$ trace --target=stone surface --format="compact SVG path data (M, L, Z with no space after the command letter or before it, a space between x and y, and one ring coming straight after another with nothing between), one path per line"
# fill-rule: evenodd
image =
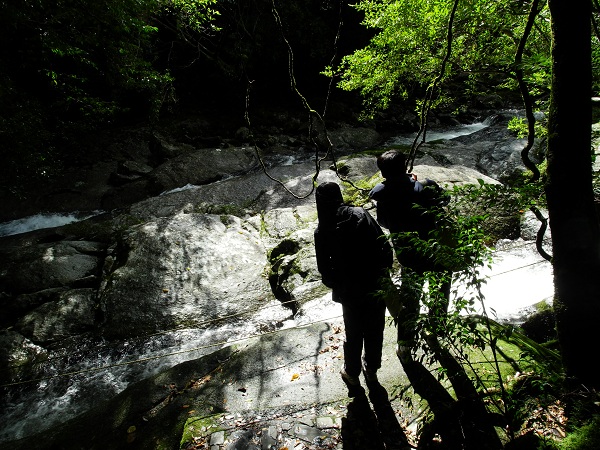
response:
M95 323L96 305L96 290L89 289L75 289L66 291L60 295L58 301L45 303L20 319L16 324L15 328L22 334L36 343L46 344L73 336L80 335L93 330Z
M6 255L0 263L0 291L18 294L36 292L44 289L68 286L72 285L79 280L95 274L99 274L98 266L103 257L105 245L96 242L80 241L65 241L51 243L42 243L19 248L5 249Z
M36 436L6 445L0 443L0 449L22 450L32 448L40 449L84 447L92 449L121 448L131 426L135 427L135 436L127 448L151 449L158 440L167 448L192 448L203 441L215 450L242 449L259 449L264 441L279 449L287 446L296 450L345 449L353 442L370 442L372 450L392 448L408 450L407 442L414 437L401 431L413 417L411 410L401 399L387 399L394 386L408 383L399 361L394 356L396 329L392 326L386 327L384 343L384 364L378 378L386 390L385 400L370 400L366 396L352 400L347 397L347 390L339 375L341 362L330 346L342 344L341 323L329 324L323 322L250 339L242 343L222 349L202 358L181 363L160 374L130 385L125 391L71 421L43 432L43 438ZM200 424L181 442L182 427L176 424ZM396 447L383 446L384 432L394 439ZM243 393L238 386L245 386ZM263 438L266 430L269 438Z
M72 343L91 330L104 339L126 339L179 327L196 327L225 316L287 298L300 303L323 297L324 289L316 271L312 235L316 222L313 190L315 182L334 181L344 184L330 168L331 160L322 161L317 177L314 162L294 151L284 155L288 162L267 167L268 174L251 170L257 163L251 150L232 147L206 149L159 135L151 144L140 142L133 148L140 158L132 158L124 144L122 158L136 174L136 180L110 188L105 173L118 170L117 164L105 164L97 174L93 198L102 195L112 210L100 219L3 240L0 249L0 295L3 325L13 328L2 336L8 352L0 353L3 361L35 362L43 357L48 347L61 348L61 338ZM250 434L238 434L235 441L248 448L261 445L262 428L278 430L278 445L294 448L311 448L326 429L330 445L337 446L344 433L354 429L377 449L380 445L374 412L359 401L334 414L307 405L323 405L345 397L344 387L339 378L339 353L320 338L329 331L326 325L291 331L286 338L267 335L247 354L241 354L227 374L211 374L215 381L202 384L202 401L192 407L208 416L222 410L237 412L224 420L232 430L254 424L259 427ZM125 430L135 423L137 431L127 436L137 442L150 442L176 422L186 423L190 409L183 408L184 396L198 380L227 359L230 353L222 352L218 363L208 359L178 366L148 381L135 384L108 402L105 412L83 415L73 423L88 423L79 429L100 436L126 436ZM496 128L460 141L427 143L412 169L420 179L430 178L449 188L455 184L498 183L480 171L491 173L499 154L515 154L520 144L503 129ZM349 180L356 181L373 176L377 171L373 155L341 160ZM336 145L372 145L378 138L373 132L343 130L336 135ZM119 419L107 424L101 419L117 411ZM238 445L230 437L211 446ZM63 429L56 426L48 436L59 436ZM278 420L266 418L278 411L282 414ZM145 197L171 189L161 196ZM153 417L169 418L164 423Z
M184 325L189 326L259 306L268 302L273 297L266 279L262 275L267 264L266 251L257 231L250 227L243 227L242 221L232 216L221 217L214 215L182 213L168 218L161 218L130 230L124 241L120 257L125 263L111 272L110 281L100 295L100 302L104 314L103 333L109 337L122 337L164 330ZM226 296L227 302L221 301Z

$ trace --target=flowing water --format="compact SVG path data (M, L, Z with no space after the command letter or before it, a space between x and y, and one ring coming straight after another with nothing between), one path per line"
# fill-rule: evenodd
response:
M426 142L430 142L438 140L448 140L474 133L488 127L492 118L483 121L470 124L466 124L456 127L439 130L428 130L425 135ZM417 134L418 133L407 133L394 137L387 142L387 145L391 146L400 145L408 146L412 145ZM418 140L422 139L421 135Z
M109 343L97 338L79 339L70 350L49 352L47 362L35 368L32 382L1 387L3 403L0 414L0 442L14 440L51 427L93 407L98 399L110 398L122 391L131 383L145 378L182 362L200 357L232 343L269 331L275 331L322 320L340 320L342 307L332 301L330 294L307 303L295 317L290 317L290 310L275 301L265 307L213 327L201 329L179 329L131 340ZM491 316L503 321L519 321L520 313L536 303L552 296L553 286L551 266L538 255L532 242L518 240L505 242L493 253L494 265L484 272L488 282L483 287L486 309ZM34 229L58 225L82 219L76 215L58 215L40 220L40 216L0 225L0 235L16 234ZM445 136L464 134L464 129L449 131ZM473 132L486 126L477 124L467 128Z
M342 308L328 296L308 302L294 318L290 316L289 310L276 301L242 319L209 329L181 329L133 340L109 344L96 339L81 340L75 352L68 354L58 352L49 355L50 361L39 374L41 381L3 388L7 396L0 419L3 424L0 441L8 441L46 429L93 407L98 398L110 398L125 389L129 383L143 379L182 362L208 354L224 346L264 332L298 326L322 320L340 320ZM492 268L484 271L487 281L483 288L486 310L490 316L499 320L515 322L536 303L551 298L553 289L551 265L537 254L533 242L513 241L494 253ZM67 376L56 376L64 373L75 373Z
M102 211L94 211L92 212L80 212L48 214L39 214L11 221L0 223L0 237L20 234L41 229L58 227L90 218L103 213Z
M95 406L96 399L110 398L122 391L132 382L140 380L185 361L198 358L222 347L265 332L297 325L301 322L312 321L312 315L292 319L288 308L283 307L279 301L274 301L266 307L217 326L201 329L179 329L131 340L109 343L97 338L79 338L76 346L66 351L49 352L47 362L37 368L35 377L40 381L3 387L4 402L0 419L3 425L0 435L0 442L27 436L33 432L37 432L75 416ZM334 304L318 319L325 319L327 314L337 315Z

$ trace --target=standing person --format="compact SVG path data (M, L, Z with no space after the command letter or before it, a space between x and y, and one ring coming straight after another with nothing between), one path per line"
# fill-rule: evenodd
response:
M379 289L381 277L389 277L389 270L393 261L392 251L388 241L379 225L365 209L344 204L340 188L336 183L327 182L318 186L315 193L318 218L318 225L314 233L315 248L318 269L321 274L323 283L332 290L332 299L342 304L344 322L345 326L344 363L341 374L343 380L349 388L349 396L353 397L362 391L359 376L362 368L367 384L377 382L377 371L381 366L383 339L385 324L385 303L382 298L378 298L374 295ZM364 357L361 359L364 348Z
M431 233L436 227L435 200L440 189L436 182L427 179L422 184L415 175L406 172L406 157L401 151L389 150L377 157L377 165L385 180L374 187L369 194L370 198L376 202L378 223L389 230L392 235L392 240L397 258L402 267L401 296L404 308L401 317L397 317L399 350L404 351L415 343L415 323L419 313L421 299L426 271L447 272L442 287L443 298L437 310L430 309L430 315L446 314L448 308L450 292L450 273L436 262L435 255L425 254L411 243L411 237L404 233L416 232L421 240L431 239Z

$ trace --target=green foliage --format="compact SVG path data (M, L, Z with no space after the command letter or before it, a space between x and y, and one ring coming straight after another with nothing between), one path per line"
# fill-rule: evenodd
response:
M0 2L0 100L3 106L0 110L0 130L3 148L0 157L0 162L5 168L0 184L20 196L24 191L23 184L35 184L61 170L62 160L73 159L64 143L73 141L74 136L85 136L90 130L106 127L129 118L156 120L163 108L174 102L173 79L169 67L159 66L158 61L160 47L158 17L168 12L178 18L178 27L182 33L191 30L196 34L216 17L211 7L217 0L110 0L102 2L86 1L70 2L47 0Z
M224 414L214 414L208 416L200 417L191 415L187 418L184 426L183 427L183 432L180 445L181 448L188 448L196 442L195 438L199 436L203 436L220 431L225 431L221 424L223 419Z
M177 16L180 33L200 32L209 26L216 15L212 7L217 0L132 0L100 2L87 1L56 4L48 0L37 0L35 6L27 2L3 3L2 30L0 34L5 39L0 54L3 82L22 92L34 92L45 100L55 113L67 120L85 121L88 126L113 120L118 113L139 107L138 103L144 104L149 115L156 116L162 104L170 99L172 78L168 70L159 69L154 65L157 55L157 36L160 29L156 24L156 18L166 13ZM18 59L19 65L9 63Z
M560 450L594 450L600 448L600 416L595 414L588 423L568 435L557 447Z
M5 189L16 198L22 198L24 194L22 186L31 182L35 184L42 183L55 174L61 167L61 162L54 147L48 144L51 138L51 134L46 127L46 119L39 101L28 96L20 96L12 87L0 92L0 99L3 103L3 108L0 114L0 134L2 141L0 145L0 163L3 168L2 175L0 175L0 189Z
M599 95L600 91L600 42L597 37L593 37L592 42L592 73L593 77L592 84L592 91L595 95Z
M378 171L377 173L370 177L369 178L360 180L351 184L346 184L343 193L344 201L355 206L365 206L369 201L368 195L370 191L375 185L383 180L383 179Z
M220 13L215 8L218 0L159 0L163 10L178 17L179 23L179 32L189 35L190 32L195 32L201 34L211 30L215 31L219 29L212 23Z
M77 119L91 124L99 120L103 122L113 117L118 109L118 95L130 90L144 89L145 84L159 75L152 70L147 57L153 30L145 21L147 14L156 6L155 2L130 1L88 2L62 5L55 7L53 2L39 0L36 8L28 8L28 3L22 3L21 11L17 9L12 13L20 20L14 24L21 42L15 44L15 51L28 51L21 67L8 71L8 77L18 84L17 77L24 76L34 78L42 85L53 112L70 121ZM11 49L5 49L2 60L13 55ZM31 89L31 86L20 86L22 90Z
M355 6L365 14L364 25L377 31L369 45L345 57L338 68L326 70L326 74L340 76L338 86L346 90L355 90L361 93L368 111L384 108L395 98L407 98L410 94L420 96L439 73L447 48L447 28L452 2L445 0L424 1L412 0L364 0ZM514 77L513 58L526 21L529 4L505 0L493 2L477 0L470 2L459 2L453 29L452 54L444 76L447 83L456 83L452 95L474 96L489 89L496 91L506 89L517 91ZM547 8L540 13L525 53L522 67L529 85L539 96L547 94L550 53L550 32ZM437 98L436 102L446 103L449 98Z
M509 130L515 132L518 138L526 138L528 135L528 125L526 120L522 118L513 117L509 122L507 126ZM545 122L536 121L535 126L535 135L539 138L543 138L547 136L547 127Z
M467 214L457 206L460 202L455 198L454 202L429 212L436 215L436 228L426 237L419 236L416 232L398 233L409 248L444 270L424 273L428 283L427 294L422 296L421 301L431 311L438 311L434 320L424 317L419 320L417 328L422 332L440 335L441 330L440 325L444 330L442 335L454 335L464 339L471 345L477 341L481 345L481 339L472 340L472 327L468 324L466 332L458 331L457 327L462 328L464 324L460 314L466 313L473 314L477 304L481 304L482 300L480 289L484 281L480 272L482 268L491 265L491 250L486 244L486 235L481 225L486 219L486 215ZM442 320L440 316L446 316L447 306L441 287L451 279L454 287L453 295L452 314ZM402 282L421 284L416 280L412 280L406 277L420 277L420 275L402 274ZM455 286L466 286L469 290L469 295L457 291ZM393 302L403 302L402 297L392 296ZM395 311L403 308L398 305L392 305ZM453 193L459 193L458 189Z
M482 290L485 280L481 269L491 265L491 248L486 244L491 239L483 225L490 217L482 212L492 203L515 209L521 208L531 201L516 190L499 185L488 185L481 181L479 185L456 188L453 192L453 201L438 212L438 228L424 240L415 234L410 235L410 247L428 256L453 273L443 271L426 273L427 289L421 293L421 281L412 279L415 275L402 274L400 282L416 284L415 295L428 312L419 316L414 325L417 333L417 346L422 352L412 352L430 367L440 367L436 372L439 380L451 390L449 367L437 360L439 353L431 344L431 336L435 336L443 348L448 349L465 370L473 384L484 400L488 411L500 415L508 426L506 440L529 429L546 427L545 419L562 394L561 389L564 379L559 353L535 342L520 333L511 326L504 326L491 319L493 312L486 310ZM394 286L388 286L383 294L391 311L401 312L405 301ZM449 309L442 288L451 277L452 285ZM553 445L539 438L540 445Z

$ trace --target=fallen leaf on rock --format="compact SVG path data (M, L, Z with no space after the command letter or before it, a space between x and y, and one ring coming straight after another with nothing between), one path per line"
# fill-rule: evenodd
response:
M296 373L292 375L291 381L295 381L295 380L299 379L300 375L299 377L299 374Z
M202 385L210 381L211 379L211 375L207 375L193 382L192 387L193 388L197 388Z

